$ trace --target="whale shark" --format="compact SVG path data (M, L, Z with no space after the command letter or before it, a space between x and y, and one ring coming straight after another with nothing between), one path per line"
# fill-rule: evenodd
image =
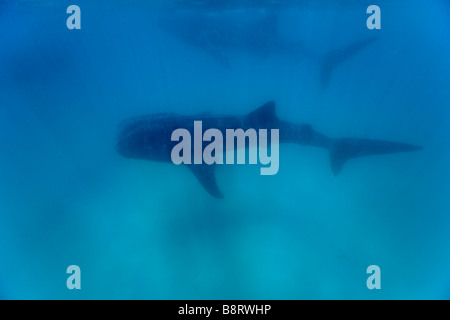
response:
M280 31L278 14L273 11L247 10L240 10L204 11L198 10L181 10L168 13L159 17L159 25L170 34L190 45L199 48L208 53L224 67L230 68L231 66L228 56L232 51L247 52L261 58L266 58L273 54L280 54L291 56L296 60L307 59L317 62L320 67L320 80L323 88L327 87L333 72L336 68L378 39L377 35L356 40L341 47L336 48L324 53L319 53L305 47L303 41L290 39Z
M366 156L388 154L422 150L420 146L406 143L360 138L347 137L343 138L331 138L313 129L310 124L298 124L279 119L276 113L276 105L274 101L269 101L257 109L245 115L215 115L209 114L183 115L171 113L165 113L139 116L123 121L119 127L119 133L116 140L116 149L119 154L126 158L165 162L172 162L171 151L177 143L171 139L172 132L182 127L194 135L194 121L202 121L203 129L218 129L224 136L227 129L279 129L279 143L292 143L304 146L311 146L326 149L329 153L332 172L337 175L341 172L345 163L350 159ZM218 186L215 175L216 164L203 164L185 164L192 172L207 192L217 198L223 198L223 194Z

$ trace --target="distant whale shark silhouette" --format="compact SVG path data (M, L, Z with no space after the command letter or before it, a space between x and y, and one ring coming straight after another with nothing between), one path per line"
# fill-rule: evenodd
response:
M242 52L248 52L262 58L266 58L273 53L287 54L297 59L307 58L318 62L320 66L320 76L322 87L327 87L334 69L377 39L379 37L372 37L354 42L323 54L319 54L304 47L300 41L287 40L280 32L277 15L273 12L261 14L259 10L257 14L246 14L250 10L236 11L217 11L181 10L159 17L159 24L162 28L183 41L193 46L198 47L212 55L220 64L226 67L231 67L227 55L232 49Z
M336 176L342 169L348 159L365 156L414 151L423 149L419 146L402 143L379 140L356 138L348 138L332 139L316 131L308 124L296 124L279 119L275 114L275 102L271 101L246 115L242 116L218 116L204 114L189 116L174 114L160 114L143 116L132 118L123 122L117 140L116 149L120 155L127 158L142 159L154 161L171 162L171 151L178 142L171 141L172 132L179 128L186 128L193 136L194 126L194 121L202 121L204 130L212 128L220 130L225 137L225 129L279 129L279 143L294 143L302 145L324 148L329 151L332 170ZM191 164L187 166L194 174L206 190L213 196L219 198L224 197L217 184L215 174L216 164L209 165L205 164Z

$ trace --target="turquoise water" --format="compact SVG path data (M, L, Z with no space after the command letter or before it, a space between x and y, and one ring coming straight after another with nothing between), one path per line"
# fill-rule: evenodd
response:
M444 1L228 1L74 1L81 9L81 30L67 30L67 5L54 0L1 1L0 7L0 298L11 299L450 299L449 193L450 189L448 138L450 90L450 47L447 31L450 27L450 6ZM352 159L337 178L331 172L328 155L323 149L286 144L280 146L280 170L276 176L260 176L258 166L219 166L216 179L226 198L217 200L209 195L187 169L171 164L121 158L114 148L119 123L129 117L162 112L246 114L269 100L276 100L278 117L297 123L309 123L316 130L331 137L357 137L407 142L423 146L423 151ZM226 67L205 49L174 36L159 25L160 18L173 16L182 11L253 18L259 15L276 14L283 39L300 44L309 53L298 57L283 49L258 55L246 50L220 49L230 64ZM334 69L327 87L321 86L319 57L340 46L375 35L380 38ZM377 3L382 11L382 30L366 29L366 7ZM81 269L81 290L67 290L67 266L78 265ZM381 290L369 290L366 285L368 265L381 267Z

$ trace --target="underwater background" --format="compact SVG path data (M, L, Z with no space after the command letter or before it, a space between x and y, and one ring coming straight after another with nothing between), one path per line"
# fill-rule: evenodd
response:
M0 9L0 299L450 299L449 138L450 104L450 6L447 1L403 0L349 1L314 0L256 1L103 1L1 0ZM219 166L216 178L226 198L217 200L209 195L186 168L167 163L123 159L114 149L119 124L129 117L162 112L180 113L247 114L269 100L276 101L278 117L296 123L310 123L314 129L332 137L358 137L399 141L423 146L423 151L352 159L337 178L331 171L328 154L322 149L287 144L280 146L280 170L275 176L261 176L257 165ZM224 16L249 21L259 15L276 14L279 34L312 52L299 58L282 50L254 54L248 50L221 50L218 54L227 59L227 67L206 50L175 36L162 27L160 19L171 19L179 13ZM336 67L325 87L321 82L320 64L315 58L343 45L375 36L379 39ZM66 28L67 6L74 4L81 8L81 31ZM381 30L368 30L366 7L374 4L381 7ZM81 290L67 290L67 266L78 265L81 269ZM366 285L368 265L381 267L381 290L369 290ZM221 28L223 38L234 35Z

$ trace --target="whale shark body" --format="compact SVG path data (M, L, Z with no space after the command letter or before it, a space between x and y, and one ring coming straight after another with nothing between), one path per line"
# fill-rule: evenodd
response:
M322 87L327 87L334 69L379 38L371 37L355 41L325 53L321 54L306 48L300 40L288 39L279 29L278 15L274 12L247 10L216 11L181 10L159 17L159 25L165 30L179 39L192 46L199 48L208 53L223 66L231 67L228 56L232 51L247 52L261 58L266 58L272 54L282 54L293 57L294 61L305 58L317 62L320 66L320 77Z
M117 140L116 149L121 156L128 158L154 161L171 162L171 151L177 143L171 139L172 134L176 129L184 128L194 135L194 121L202 121L203 129L216 129L221 131L224 136L227 129L279 129L279 143L293 143L301 145L323 148L329 151L332 172L336 175L340 173L345 163L350 159L365 156L414 151L423 149L419 146L396 142L358 138L346 138L332 139L316 131L308 124L297 124L282 120L277 117L275 110L275 103L271 101L244 116L228 115L224 116L205 114L193 115L161 114L149 115L132 118L123 122ZM186 164L207 191L214 197L222 198L223 194L218 186L215 175L216 164Z

